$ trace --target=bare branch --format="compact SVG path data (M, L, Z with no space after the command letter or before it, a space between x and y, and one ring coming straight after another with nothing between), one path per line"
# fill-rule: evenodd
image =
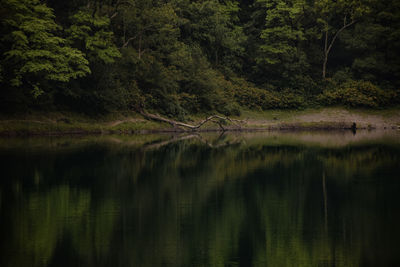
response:
M332 39L329 46L327 50L326 51L328 55L330 51L333 45L333 44L340 33L344 30L357 22L358 21L354 20L347 24L344 24L344 26L338 30ZM346 22L345 20L344 22Z
M112 19L118 15L118 11L115 11L113 15L110 16L110 19Z
M138 58L140 59L142 55L146 52L147 49L142 49L144 50L139 51L139 55Z
M218 115L213 115L208 117L204 120L199 122L197 125L193 125L173 120L162 117L158 115L152 114L147 113L143 111L140 111L141 115L148 119L164 122L170 124L174 127L178 126L186 128L188 128L193 131L195 131L202 127L204 124L210 121L216 124L220 127L222 131L226 131L226 128L223 126L222 121L228 121L234 124L240 128L242 127L237 123L245 123L245 121L233 119L226 117L225 117Z
M117 2L114 9L114 13L108 18L112 19L118 15L118 10L120 6L125 5L129 5L134 6L134 4L130 1L117 1Z
M130 38L125 42L121 48L125 48L129 43L131 41L137 38L137 37L142 35L146 30L151 28L152 26L153 28L153 25L149 25L144 27L136 34L136 35Z
M328 46L328 29L326 29L325 34L324 53L324 58L322 72L322 76L325 80L326 74L326 67L328 60L328 56L332 48L335 41L341 32L344 30L357 22L356 20L353 20L349 23L347 23L347 16L345 16L343 22L344 24L334 35Z
M128 46L129 42L137 38L138 35L134 35L136 36L130 38L125 42L121 48L124 48Z

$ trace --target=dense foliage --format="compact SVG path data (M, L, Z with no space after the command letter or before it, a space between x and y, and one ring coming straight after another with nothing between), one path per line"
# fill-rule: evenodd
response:
M238 114L241 108L263 109L284 108L299 108L315 105L343 105L357 107L382 107L399 104L400 68L400 2L393 0L384 1L320 0L195 0L75 0L71 1L49 0L2 0L0 5L1 33L0 54L0 103L2 111L24 111L32 109L61 110L67 109L90 113L143 108L154 109L167 115L184 118L185 114L216 111L229 115Z

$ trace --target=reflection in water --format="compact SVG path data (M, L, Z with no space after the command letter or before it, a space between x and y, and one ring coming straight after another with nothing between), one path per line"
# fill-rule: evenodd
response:
M113 138L109 139L68 139L0 141L0 162L3 174L0 183L0 227L1 239L0 266L294 266L392 266L399 262L400 215L398 206L400 183L397 172L400 161L400 143L398 137L373 139L367 134L354 136L350 134L289 134L263 133L248 135L224 135L220 137L192 135L170 138L166 136Z

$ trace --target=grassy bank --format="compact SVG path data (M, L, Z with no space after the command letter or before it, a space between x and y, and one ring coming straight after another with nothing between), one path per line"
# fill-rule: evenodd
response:
M335 108L308 109L299 111L295 110L279 110L259 111L243 110L241 116L235 118L245 121L239 125L226 122L221 122L225 130L281 130L350 129L354 122L359 129L397 129L400 125L400 107L382 110L370 110ZM114 113L97 117L89 117L81 114L65 113L33 113L28 115L0 116L0 135L50 135L73 134L130 134L135 133L180 131L181 129L173 127L169 124L147 120L137 113ZM199 129L205 131L222 130L216 123L209 122ZM187 117L187 123L196 124L205 118L206 114Z
M4 117L0 118L0 135L47 135L70 134L97 134L120 133L131 133L150 130L160 130L169 126L159 123L145 120L140 116L135 113L117 113L96 117L89 117L81 114L67 113L50 113L46 114L40 113L25 115L18 115L6 118Z

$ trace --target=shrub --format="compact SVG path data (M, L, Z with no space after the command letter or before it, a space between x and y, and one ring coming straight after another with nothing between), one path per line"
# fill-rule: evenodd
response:
M224 103L224 104L217 107L217 111L225 115L226 116L232 116L232 115L236 116L240 116L241 114L240 107L237 103L233 102L226 102L228 103Z
M189 112L194 113L201 111L201 107L198 96L191 94L183 92L178 95L179 102L182 107L183 108Z
M388 104L391 98L394 97L393 93L387 92L375 85L370 82L366 81L355 81L351 80L344 83L335 89L329 89L325 90L322 94L317 97L318 101L323 105L344 105L352 107L366 107L373 108L382 107Z
M232 83L234 87L234 93L233 91L234 98L239 105L245 107L252 109L258 110L272 108L270 107L275 106L278 101L278 99L274 96L267 90L257 88L243 79L233 79Z
M237 87L235 93L235 98L237 102L242 106L247 107L251 109L261 110L276 109L284 109L299 108L304 106L304 97L296 93L289 89L285 89L279 92L273 92L269 90L257 88L243 80L236 80Z
M294 109L301 108L305 106L305 101L304 96L297 94L293 92L289 89L285 89L280 92L276 94L279 94L279 102L276 108L285 109Z

